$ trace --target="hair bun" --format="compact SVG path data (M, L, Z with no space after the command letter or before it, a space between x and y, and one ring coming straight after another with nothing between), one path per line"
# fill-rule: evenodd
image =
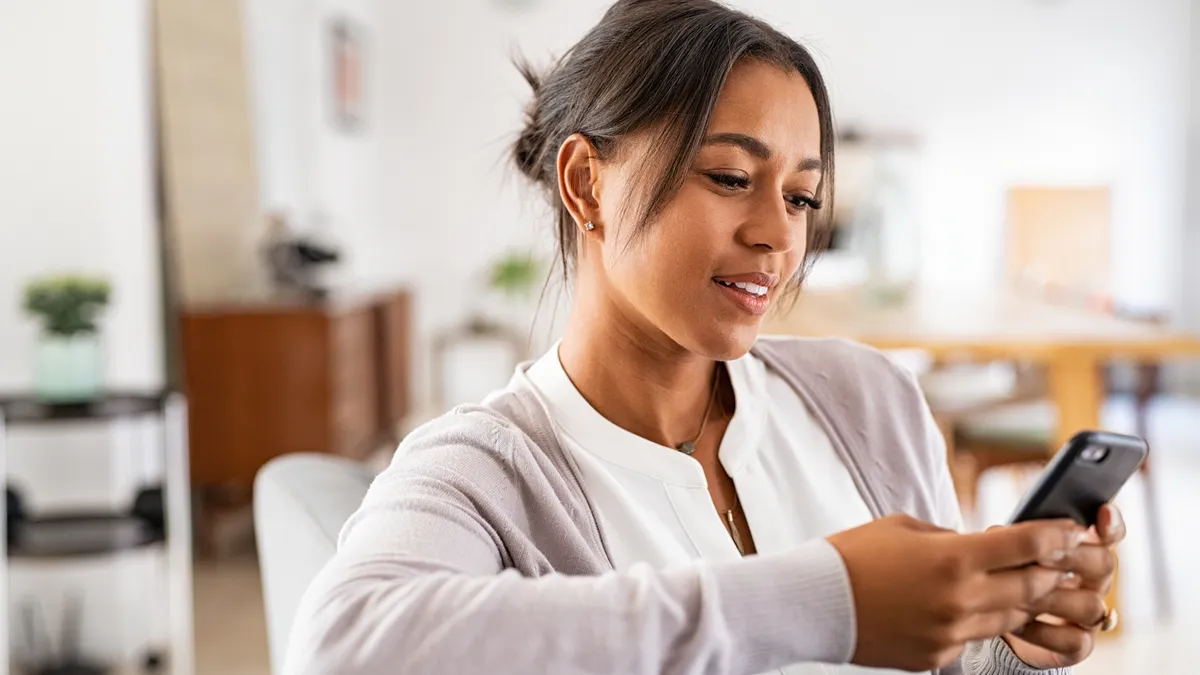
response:
M521 173L534 182L542 182L544 172L541 168L541 157L543 153L545 138L538 127L536 120L529 119L514 145L512 152L514 162Z
M512 149L512 158L518 169L533 182L541 184L545 182L546 172L543 166L543 158L545 154L546 136L546 127L542 119L543 114L540 97L543 81L543 77L525 59L517 58L515 65L532 90L533 96L526 109L525 124Z

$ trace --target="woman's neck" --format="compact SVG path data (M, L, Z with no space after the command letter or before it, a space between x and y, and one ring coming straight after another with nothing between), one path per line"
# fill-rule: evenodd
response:
M659 444L674 448L681 442L696 439L712 391L716 362L686 351L660 332L648 327L642 327L605 294L580 293L575 299L558 355L566 373L589 404L608 420L629 431Z

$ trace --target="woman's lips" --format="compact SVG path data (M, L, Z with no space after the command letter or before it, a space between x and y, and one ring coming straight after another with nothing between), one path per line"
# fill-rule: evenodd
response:
M769 291L761 295L757 295L746 290L730 285L721 284L715 277L712 282L718 291L734 303L737 307L753 316L761 316L766 313L769 306Z
M755 271L730 275L718 275L713 277L713 279L726 284L744 283L748 283L766 287L768 289L774 288L777 284L779 280L778 275Z

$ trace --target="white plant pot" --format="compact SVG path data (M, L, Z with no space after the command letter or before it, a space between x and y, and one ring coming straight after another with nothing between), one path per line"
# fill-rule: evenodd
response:
M43 335L37 344L34 362L34 386L37 396L43 400L60 403L88 401L96 397L102 389L104 370L104 362L99 336L94 333L84 333L69 336L55 335Z

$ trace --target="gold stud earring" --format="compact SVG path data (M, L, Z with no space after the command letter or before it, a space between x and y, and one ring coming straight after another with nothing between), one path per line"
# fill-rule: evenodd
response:
M588 221L583 226L586 231L592 231L595 229L595 225L592 221Z

